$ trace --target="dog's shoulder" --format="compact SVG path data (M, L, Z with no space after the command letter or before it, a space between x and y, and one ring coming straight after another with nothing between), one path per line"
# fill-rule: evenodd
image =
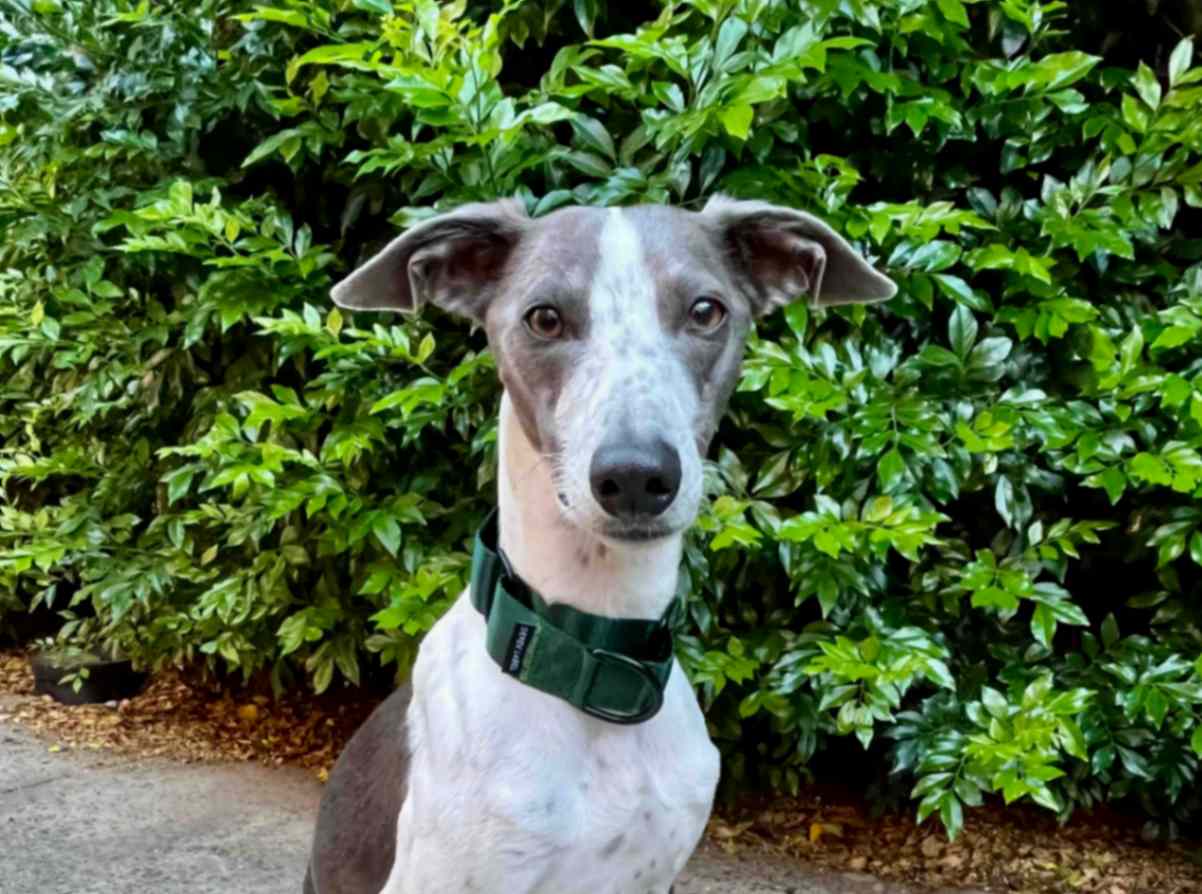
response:
M316 894L377 894L385 885L395 860L397 818L407 794L410 751L407 718L412 699L412 688L406 683L380 704L349 741L332 771L321 802L312 851L310 871Z

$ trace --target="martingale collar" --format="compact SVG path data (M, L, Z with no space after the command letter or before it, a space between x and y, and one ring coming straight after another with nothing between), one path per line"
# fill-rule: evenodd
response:
M659 711L673 662L673 628L680 601L677 596L659 620L612 619L582 611L564 604L548 604L514 572L499 545L497 512L493 510L477 534L473 551L470 592L473 605L487 620L487 650L503 672L532 687L565 700L587 714L612 723L631 724L647 721Z

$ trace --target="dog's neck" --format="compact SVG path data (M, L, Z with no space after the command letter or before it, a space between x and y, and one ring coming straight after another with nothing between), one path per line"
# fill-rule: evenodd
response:
M605 541L566 522L560 512L550 460L534 449L519 422L507 394L502 400L498 432L498 497L501 546L519 576L548 602L566 604L591 613L611 617L656 619L663 615L675 594L682 551L682 537L678 534L654 542L626 544Z

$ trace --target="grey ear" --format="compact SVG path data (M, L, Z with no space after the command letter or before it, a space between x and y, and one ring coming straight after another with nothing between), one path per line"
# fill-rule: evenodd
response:
M480 322L504 272L506 263L529 222L523 205L513 198L489 203L470 204L415 225L331 289L331 297L336 304L347 309L413 312L427 302Z
M741 201L718 195L710 199L702 213L711 222L729 255L736 277L746 290L756 315L760 317L806 293L813 305L831 305L885 301L897 292L897 285L866 262L849 243L823 222L810 214L760 201Z

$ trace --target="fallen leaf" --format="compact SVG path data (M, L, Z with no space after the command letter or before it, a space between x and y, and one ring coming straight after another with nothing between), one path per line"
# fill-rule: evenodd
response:
M841 824L837 823L815 822L810 824L809 833L809 839L811 843L816 843L824 836L842 837L843 833L843 828Z

